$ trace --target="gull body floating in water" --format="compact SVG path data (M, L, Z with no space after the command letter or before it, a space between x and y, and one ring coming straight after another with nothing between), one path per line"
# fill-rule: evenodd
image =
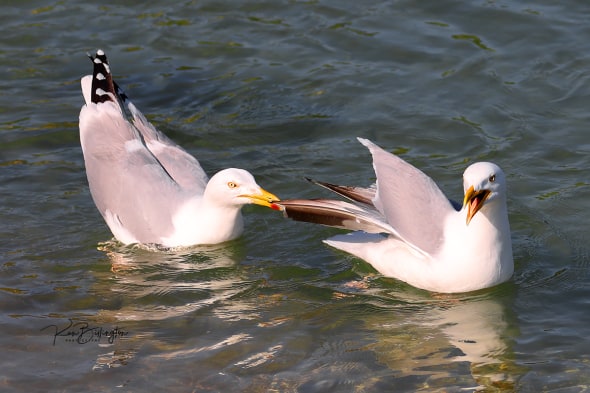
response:
M106 56L102 50L98 50L95 56L89 56L93 63L93 74L82 77L81 84L86 105L81 108L79 123L81 143L91 195L97 207L116 239L125 244L137 243L156 244L168 247L178 247L202 244L215 244L231 240L240 236L243 230L242 205L253 203L279 210L275 202L278 198L260 187L250 173L242 169L231 168L220 171L209 179L197 160L152 125L132 103L113 80Z
M417 288L444 293L465 292L490 287L508 280L513 274L513 258L506 198L506 179L502 170L491 162L478 162L468 167L463 174L464 198L462 206L449 200L430 177L398 157L387 152L368 140L358 138L371 152L377 180L375 186L368 188L342 186L326 183L314 182L347 198L353 202L321 199L307 200L284 200L279 202L286 216L295 220L315 223L358 231L349 234L336 236L324 241L329 245L365 260L383 275L401 280Z

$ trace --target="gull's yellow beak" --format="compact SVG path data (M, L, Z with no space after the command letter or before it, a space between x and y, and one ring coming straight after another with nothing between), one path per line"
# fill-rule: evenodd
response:
M274 210L282 210L280 206L275 203L281 200L278 197L271 193L261 188L259 194L244 194L239 196L241 197L248 198L251 202L251 203L263 206L268 207Z
M463 207L468 206L468 209L466 219L466 224L468 225L473 217L481 208L491 192L489 190L485 190L475 191L472 185L465 193L463 204Z

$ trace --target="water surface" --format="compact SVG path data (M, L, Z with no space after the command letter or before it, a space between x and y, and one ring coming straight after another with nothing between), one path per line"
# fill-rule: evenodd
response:
M9 1L0 6L0 196L0 346L2 350L1 391L341 392L422 391L587 391L590 384L588 211L590 207L588 116L590 49L589 4L583 1L541 2L493 1L253 1L217 0L173 4L157 1L130 6L127 1L93 6L81 1ZM398 154L434 178L450 198L461 198L461 172L474 160L496 161L507 172L515 268L514 279L497 287L468 294L435 295L379 275L363 261L325 247L320 241L340 231L286 220L275 212L256 207L244 208L247 232L235 242L174 252L155 252L116 244L91 201L76 127L82 100L78 79L92 70L85 53L105 49L118 82L153 123L197 157L209 175L227 166L249 169L263 187L284 198L330 196L302 179L306 176L342 184L369 185L374 179L369 154L354 138L363 136Z

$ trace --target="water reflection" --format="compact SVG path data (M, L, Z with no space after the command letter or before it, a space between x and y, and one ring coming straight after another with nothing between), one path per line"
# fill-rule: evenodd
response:
M518 371L513 361L514 357L511 348L514 332L510 331L510 326L515 326L514 317L509 315L509 310L502 300L490 297L482 298L464 298L453 296L445 296L437 299L429 305L417 308L402 318L387 322L376 321L372 323L377 335L377 341L370 346L375 352L380 362L384 363L400 377L410 377L423 376L423 383L434 389L442 389L449 386L459 386L463 389L471 390L492 389L513 389Z
M111 306L100 311L100 318L121 321L156 321L182 316L224 301L256 286L256 281L248 279L241 270L237 262L244 258L244 252L237 241L221 245L193 247L180 250L157 250L141 247L126 247L111 243L102 244L100 248L105 252L111 267L109 271L98 272L94 291L110 299Z
M509 325L506 315L507 311L500 302L492 299L463 302L458 305L436 310L433 316L433 325L440 327L452 346L459 349L461 353L452 357L453 361L468 362L473 376L479 387L501 387L505 388L513 385L515 381L511 374L514 370L514 365L510 366L511 360Z
M251 279L238 262L245 258L245 252L240 241L212 246L201 246L176 250L172 249L159 250L142 246L124 246L114 242L103 243L99 247L105 254L109 268L95 270L95 283L89 292L102 299L101 308L93 319L99 324L114 324L124 327L130 335L97 357L92 370L103 370L136 362L136 352L141 349L155 353L184 351L183 338L209 330L213 319L229 320L247 314L248 310L236 310L232 300L258 286L257 279Z

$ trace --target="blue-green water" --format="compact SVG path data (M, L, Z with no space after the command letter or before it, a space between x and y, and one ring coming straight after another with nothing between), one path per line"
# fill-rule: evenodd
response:
M556 2L480 1L208 1L171 3L160 0L147 3L90 5L80 1L5 1L0 7L0 347L0 391L328 392L499 391L588 391L590 384L590 288L589 281L590 138L587 133L590 83L590 4L581 0ZM451 198L461 198L461 172L471 161L496 161L508 175L510 216L516 267L513 280L497 287L467 294L440 297L378 275L366 263L323 246L321 240L340 231L283 219L277 212L255 207L244 208L247 230L242 239L216 247L158 253L116 245L94 206L87 187L76 125L82 100L78 79L92 69L85 53L105 49L118 82L150 120L199 159L209 174L227 166L249 169L263 187L283 198L332 196L302 180L305 175L333 183L368 185L374 180L369 154L354 138L366 136L430 174Z

